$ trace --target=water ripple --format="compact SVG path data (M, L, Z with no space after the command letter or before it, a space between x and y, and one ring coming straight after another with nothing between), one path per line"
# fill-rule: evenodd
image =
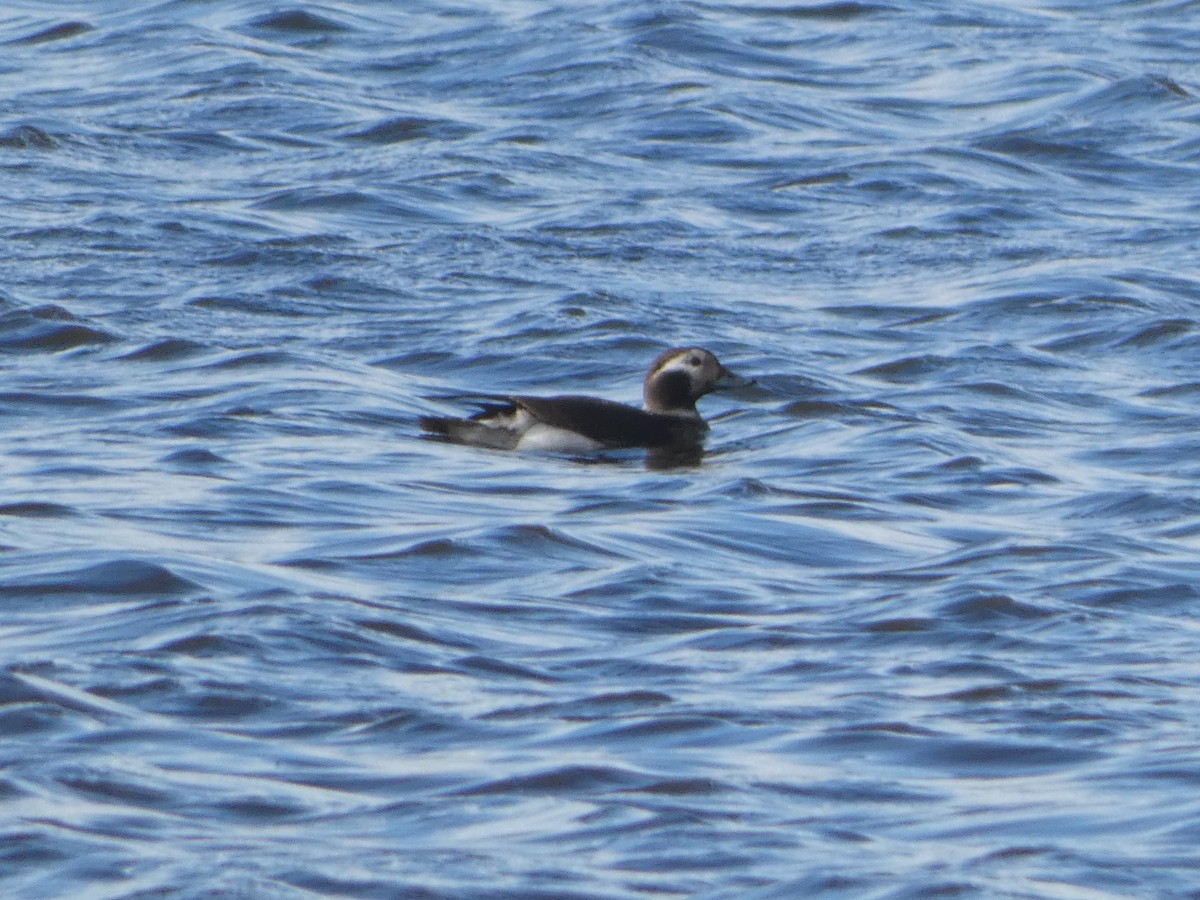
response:
M11 896L299 895L463 897L1183 895L1194 880L1196 815L1179 790L1195 783L1196 432L1197 354L1195 4L1171 0L917 6L889 2L402 5L288 4L267 10L234 1L92 6L82 18L19 3L0 17L8 116L0 134L4 288L0 301L4 495L1 499L0 887ZM757 383L700 401L711 428L704 455L664 469L635 451L582 459L493 453L420 439L417 417L482 395L581 392L637 403L645 367L664 347L702 343Z

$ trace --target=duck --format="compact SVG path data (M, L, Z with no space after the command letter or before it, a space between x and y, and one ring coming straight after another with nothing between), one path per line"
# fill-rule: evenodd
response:
M660 450L698 447L709 429L696 407L697 400L721 386L748 382L725 367L711 351L698 347L677 347L662 352L652 363L644 380L642 408L602 398L576 395L491 397L479 404L481 410L468 418L422 416L418 423L425 433L455 443L500 450L531 451L576 454L626 448Z

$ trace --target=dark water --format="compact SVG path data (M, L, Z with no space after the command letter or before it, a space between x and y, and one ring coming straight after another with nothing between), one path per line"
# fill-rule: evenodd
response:
M1200 3L1163 0L1028 2L256 3L8 3L0 17L0 427L0 894L16 897L719 898L1200 897L1200 842ZM657 471L632 454L601 461L491 453L421 440L416 415L453 412L463 392L581 390L634 401L648 360L680 342L707 345L758 384L704 401L714 427L702 465Z

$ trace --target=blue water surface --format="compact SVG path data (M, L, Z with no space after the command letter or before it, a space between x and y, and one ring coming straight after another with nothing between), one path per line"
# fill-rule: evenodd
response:
M0 894L24 898L657 898L1200 897L1200 3L1175 0L755 0L751 2L254 2L235 0L65 4L15 0L0 15ZM703 460L661 469L634 452L587 459L492 452L422 439L416 417L467 410L466 394L585 392L635 402L650 359L676 344L707 346L756 383L701 401L712 428Z

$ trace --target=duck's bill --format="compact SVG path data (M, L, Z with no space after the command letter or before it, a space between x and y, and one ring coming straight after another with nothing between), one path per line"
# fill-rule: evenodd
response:
M755 384L754 379L742 376L721 364L717 384L718 389L743 387Z

